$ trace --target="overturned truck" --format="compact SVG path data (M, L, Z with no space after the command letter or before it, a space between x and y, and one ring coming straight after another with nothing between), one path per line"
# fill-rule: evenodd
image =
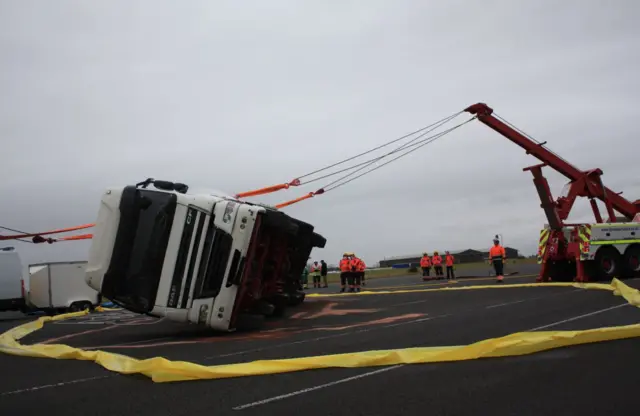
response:
M107 189L102 197L91 245L86 274L87 284L118 305L133 312L167 318L174 321L197 323L221 331L259 328L267 316L282 314L286 307L301 304L305 298L300 285L300 277L314 247L323 248L327 241L314 231L313 226L268 206L248 203L226 195L189 194L185 184L149 179L136 185Z

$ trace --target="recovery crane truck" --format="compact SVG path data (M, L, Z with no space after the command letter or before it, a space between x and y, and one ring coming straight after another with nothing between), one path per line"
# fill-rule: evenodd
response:
M548 222L540 233L537 258L542 267L537 281L564 280L573 280L580 282L603 280L610 280L614 277L640 277L640 200L631 202L602 184L602 169L582 171L544 147L547 142L538 142L500 119L493 115L493 109L483 103L477 103L464 110L477 116L478 120L522 148L543 163L522 169L532 173L535 186ZM571 224L566 221L577 197L588 197L596 223ZM561 195L554 200L548 182L542 172L542 167L550 167L569 179ZM604 221L595 199L602 201L606 208L608 219ZM616 217L616 211L623 217Z
M294 306L304 301L304 293L300 289L300 278L313 247L324 248L326 239L313 231L315 227L268 206L244 202L226 195L187 194L188 186L178 183L149 179L134 186L110 188L102 196L92 240L85 278L87 284L118 305L133 312L204 325L216 330L258 329L267 316L281 313L288 306Z

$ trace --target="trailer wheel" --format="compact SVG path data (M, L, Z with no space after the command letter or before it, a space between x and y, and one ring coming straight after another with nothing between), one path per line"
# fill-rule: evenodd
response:
M611 246L602 246L596 253L594 260L596 279L601 280L612 280L620 270L621 260L621 256L617 249Z
M640 277L640 245L634 244L628 247L625 251L622 262L623 268L623 273L624 277Z

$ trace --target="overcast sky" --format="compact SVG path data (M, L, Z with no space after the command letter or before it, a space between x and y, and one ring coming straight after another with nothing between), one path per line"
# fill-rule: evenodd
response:
M543 0L426 1L422 0L301 1L204 1L124 0L94 1L0 0L0 225L34 232L94 222L101 192L106 186L131 184L149 177L185 182L193 188L213 188L232 193L291 180L297 176L398 137L481 101L582 169L601 167L606 185L632 199L640 198L637 158L640 85L640 5L637 1ZM518 147L476 121L414 153L334 191L286 208L287 213L314 224L329 243L313 255L334 264L344 250L354 251L371 265L386 256L490 246L494 233L503 233L506 245L534 254L539 230L546 221L529 173L521 168L538 162ZM86 259L89 241L38 245L15 242L26 262ZM317 189L323 181L256 200L275 204ZM577 205L575 219L592 219L586 201ZM554 193L558 194L566 180L548 170Z

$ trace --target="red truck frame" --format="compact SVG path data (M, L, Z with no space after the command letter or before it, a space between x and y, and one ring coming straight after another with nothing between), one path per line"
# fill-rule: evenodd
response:
M603 218L595 199L603 202L607 212L607 223L615 223L619 221L615 211L619 213L628 221L634 221L640 210L640 199L632 202L621 196L622 192L617 193L603 185L601 169L580 170L545 147L546 142L538 142L505 121L501 120L487 104L477 103L464 110L474 115L483 123L520 147L541 161L541 164L524 168L523 171L530 171L544 211L548 221L550 233L542 259L542 265L538 281L562 280L570 278L578 282L585 282L602 278L595 273L591 273L580 259L579 228L582 224L565 223L577 197L588 197L596 223L604 223ZM549 166L570 180L567 195L554 199L547 180L543 175L542 168ZM567 236L566 229L570 230Z

